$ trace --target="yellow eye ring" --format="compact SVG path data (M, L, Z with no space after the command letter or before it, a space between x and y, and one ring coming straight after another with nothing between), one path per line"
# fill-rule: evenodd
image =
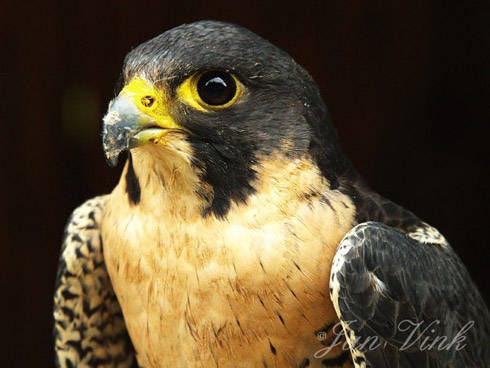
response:
M217 70L210 70L195 74L187 79L178 89L177 94L183 102L201 111L206 112L216 111L228 108L238 100L243 93L243 88L241 84L235 76L227 71Z

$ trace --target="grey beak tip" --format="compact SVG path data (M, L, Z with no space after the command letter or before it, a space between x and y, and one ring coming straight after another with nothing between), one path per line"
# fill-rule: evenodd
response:
M115 167L117 166L119 154L110 156L106 154L106 160L107 164L111 167Z
M113 167L117 165L119 154L132 148L131 141L132 137L146 126L140 122L143 114L137 108L133 101L129 97L119 96L114 99L110 104L109 109L103 119L102 141L103 147L108 165Z

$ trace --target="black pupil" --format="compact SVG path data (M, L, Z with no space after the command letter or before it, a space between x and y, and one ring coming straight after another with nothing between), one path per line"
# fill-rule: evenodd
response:
M231 100L232 100L236 92L236 86L235 81L232 76L225 72L219 71L211 71L202 75L198 82L198 86L197 87L199 95L205 103L216 106L225 104Z

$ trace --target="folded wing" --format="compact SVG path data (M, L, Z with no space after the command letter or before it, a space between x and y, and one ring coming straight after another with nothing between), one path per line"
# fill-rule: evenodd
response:
M331 297L349 343L356 367L486 367L489 361L490 331L490 319L487 307L461 261L448 244L433 244L425 242L419 236L422 232L410 237L386 225L375 222L367 222L356 226L344 238L340 244L333 262L331 277Z
M112 289L111 283L104 262L99 225L104 212L106 198L102 196L87 201L74 211L67 224L59 262L54 299L54 339L56 367L112 367L116 368L136 367L133 348L128 336L118 301Z

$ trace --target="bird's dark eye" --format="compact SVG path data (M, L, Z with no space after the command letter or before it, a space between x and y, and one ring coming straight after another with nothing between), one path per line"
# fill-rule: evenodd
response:
M233 100L237 92L237 87L235 79L230 74L223 71L209 71L201 75L197 84L197 90L200 98L207 104L213 106L217 106L224 105Z

